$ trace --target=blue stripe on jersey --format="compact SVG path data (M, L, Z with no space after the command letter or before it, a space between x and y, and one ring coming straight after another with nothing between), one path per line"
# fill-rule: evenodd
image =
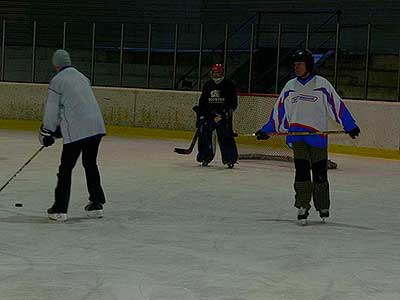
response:
M296 92L293 90L288 90L283 93L283 99L279 99L278 110L278 121L277 119L278 124L275 123L274 116L275 109L273 109L270 115L269 121L262 127L261 131L266 133L279 132L283 117L285 116L285 111L284 102L291 92ZM288 129L288 125L286 121L286 119L284 123L284 128Z
M344 103L340 99L340 103L339 114L336 110L335 104L334 102L333 95L328 92L326 88L320 87L322 88L317 88L313 90L318 91L322 91L327 98L328 99L326 99L331 108L332 112L334 113L335 119L338 124L342 124L346 132L347 131L351 130L356 127L356 123Z
M346 106L345 106L343 102L342 102L340 106L339 115L343 123L343 126L345 131L349 131L357 127L356 123Z
M334 114L336 122L340 124L340 123L336 110L333 98L333 95L329 93L326 89L327 88L320 87L322 88L317 88L313 90L317 91L321 91L324 95L325 93L326 99L327 101L330 106L332 111Z
M262 132L268 132L266 133L276 132L275 122L273 118L274 110L274 108L271 112L269 120L261 129Z

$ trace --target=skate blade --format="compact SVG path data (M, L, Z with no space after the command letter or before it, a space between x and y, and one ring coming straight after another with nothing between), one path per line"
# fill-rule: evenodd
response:
M299 225L304 226L306 226L308 224L307 219L301 219L303 220L299 220Z
M86 216L89 218L102 218L103 216L103 210L94 210L92 211L86 211Z
M63 222L67 221L67 214L59 213L55 214L48 214L48 216L49 220L59 222Z

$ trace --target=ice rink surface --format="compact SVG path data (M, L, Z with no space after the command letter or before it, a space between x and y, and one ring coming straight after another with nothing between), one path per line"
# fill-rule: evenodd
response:
M104 209L105 218L95 220L86 218L82 210L88 198L83 170L80 160L74 172L70 206L67 223L55 223L47 219L46 210L52 203L61 148L60 142L51 148L46 148L0 193L0 300L66 300L121 299L144 300L341 300L400 300L400 161L331 154L331 159L338 163L338 169L329 171L332 216L325 225L321 223L316 212L312 209L308 226L297 226L293 189L294 169L291 163L274 161L242 161L232 171L223 167L218 155L210 167L200 167L195 161L195 155L186 156L173 153L173 147L186 147L190 142L106 137L101 145L99 161L103 185L108 201ZM0 184L5 183L29 158L39 147L36 133L0 130ZM24 206L20 208L13 206L20 201Z

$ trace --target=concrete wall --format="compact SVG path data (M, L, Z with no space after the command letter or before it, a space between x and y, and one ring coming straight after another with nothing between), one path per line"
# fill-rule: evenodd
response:
M105 120L108 125L115 125L137 127L189 130L194 129L194 114L191 109L197 102L199 96L199 92L194 92L122 88L100 87L94 87L94 92L100 104ZM8 83L2 82L0 85L0 118L5 119L38 120L42 120L43 109L47 93L47 84L13 83Z
M191 110L192 106L197 103L199 92L138 89L94 87L95 94L101 106L107 124L136 127L159 128L177 130L192 130L194 126L194 114ZM356 100L344 100L361 129L360 139L352 140L346 135L332 137L331 143L341 145L348 145L395 150L399 150L400 140L400 103L380 102ZM9 119L41 120L43 107L47 91L47 84L0 83L0 118ZM234 128L240 133L251 133L261 127L267 120L273 104L276 100L275 96L240 96L238 109L234 117ZM331 129L337 129L333 125Z
M192 130L194 127L194 114L191 109L196 102L199 96L198 92L171 91L163 90L138 89L124 88L117 88L95 87L94 92L101 106L105 120L108 125L117 125L135 127L157 128L177 130Z

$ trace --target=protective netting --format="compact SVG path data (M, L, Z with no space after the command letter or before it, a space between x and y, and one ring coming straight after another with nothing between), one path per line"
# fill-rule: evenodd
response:
M287 160L291 161L293 158L292 150L286 145L284 136L272 136L270 139L262 141L256 141L255 137L245 136L253 133L262 127L268 120L277 98L277 95L259 94L240 94L238 99L239 103L238 107L234 115L234 128L238 134L237 140L238 144L239 159L260 159Z

